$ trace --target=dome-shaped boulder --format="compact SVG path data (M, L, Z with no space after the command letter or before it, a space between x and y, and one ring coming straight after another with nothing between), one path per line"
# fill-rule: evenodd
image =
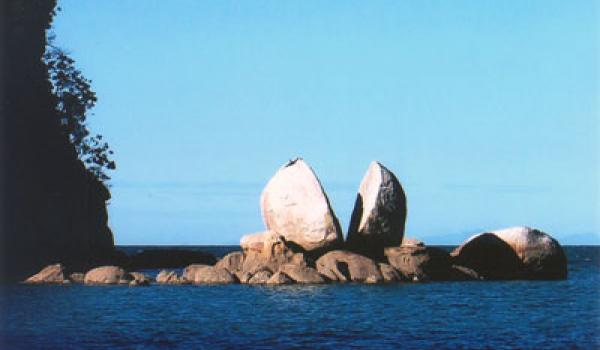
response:
M452 252L454 263L473 269L486 279L565 279L567 275L567 261L565 253L559 243L549 235L541 231L527 227L514 227L506 229L479 234L472 237Z

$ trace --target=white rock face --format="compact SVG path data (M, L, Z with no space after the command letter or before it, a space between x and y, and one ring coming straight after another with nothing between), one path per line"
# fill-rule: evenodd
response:
M261 197L261 207L263 219L267 228L278 233L288 241L296 244L308 251L328 247L342 242L343 239L339 223L331 207L327 196L313 170L301 159L296 159L289 162L273 176L263 191Z
M348 232L348 244L359 251L366 253L373 251L383 252L383 247L400 245L404 235L404 228L406 216L406 197L401 185L393 173L379 163L374 161L370 165L360 185Z

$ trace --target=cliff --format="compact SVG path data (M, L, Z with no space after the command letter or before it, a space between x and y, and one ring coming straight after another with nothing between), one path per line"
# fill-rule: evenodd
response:
M107 225L106 203L110 196L109 190L90 173L79 159L73 146L61 128L59 118L55 109L57 101L52 94L47 70L41 59L45 51L46 39L45 31L50 27L56 4L55 0L4 0L0 23L2 31L0 106L1 120L0 133L0 181L1 265L0 278L4 280L20 280L45 265L59 261L75 268L83 268L107 261L113 254L114 246L112 233Z

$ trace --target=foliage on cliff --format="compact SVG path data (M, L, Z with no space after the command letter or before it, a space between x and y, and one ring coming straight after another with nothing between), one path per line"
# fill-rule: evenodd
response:
M54 45L54 35L49 35L47 49L44 55L44 62L48 70L50 82L52 83L52 92L56 99L56 108L62 129L76 149L78 156L84 163L89 171L100 181L105 181L110 179L107 172L116 168L115 162L111 158L113 152L100 134L92 135L86 123L87 118L97 101L96 93L91 89L91 80L87 79L75 65L75 61L62 49Z

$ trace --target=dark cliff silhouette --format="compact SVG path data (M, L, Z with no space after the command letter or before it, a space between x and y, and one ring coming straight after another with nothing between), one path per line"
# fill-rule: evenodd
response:
M56 0L8 0L2 2L0 22L2 26L0 108L1 119L0 130L0 179L1 267L0 277L4 280L20 280L49 263L61 262L73 269L82 269L109 261L114 251L113 235L107 224L106 202L110 197L109 190L84 166L68 136L64 133L56 107L58 102L53 94L47 67L42 60L46 45L46 31L50 26L56 4Z

